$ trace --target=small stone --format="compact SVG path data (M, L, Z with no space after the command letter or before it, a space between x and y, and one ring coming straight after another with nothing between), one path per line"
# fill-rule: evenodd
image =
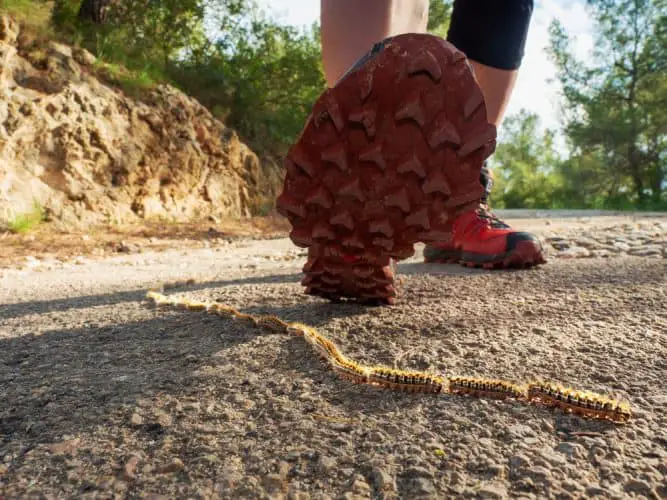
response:
M646 247L634 248L628 251L628 254L634 256L640 257L661 256L662 252L661 248L657 246L648 246Z
M534 436L534 430L530 426L523 424L515 424L510 426L507 430L510 435L514 437L522 438L528 436Z
M627 243L618 241L620 242L614 242L613 247L614 249L619 251L620 252L627 252L629 251L631 247Z
M417 466L413 466L405 471L405 476L415 478L413 477L433 478L433 473L425 468Z
M625 483L624 490L628 493L635 493L647 498L653 498L657 497L657 496L649 484L644 481L636 479L633 479Z
M156 421L160 426L165 427L170 427L172 424L172 420L171 416L163 412L157 412L156 415Z
M396 484L395 480L393 476L383 469L378 467L374 467L371 472L370 476L372 481L375 488L378 492L391 492L396 491Z
M586 495L589 496L606 496L607 492L604 488L602 488L599 486L594 485L589 487L586 490Z
M432 481L426 478L422 477L416 477L411 482L411 488L414 494L431 495L436 493L436 489Z
M224 490L226 490L234 488L243 481L243 476L235 470L226 469L221 473L219 486Z
M134 412L131 417L130 421L132 425L136 426L140 426L144 423L144 419L143 418L139 413L135 412Z
M291 468L290 464L282 460L278 462L277 467L277 472L282 478L287 477L288 474Z
M497 482L491 482L485 484L481 486L477 492L477 494L480 498L499 499L507 498L507 488L503 485Z
M218 427L214 425L210 424L196 424L192 427L199 433L206 434L216 434L220 431Z
M546 481L551 475L550 471L546 468L542 466L534 466L526 470L529 475L536 479L540 481Z
M196 458L197 462L204 462L209 464L213 464L221 462L220 461L220 460L216 455L212 454L206 454Z
M267 474L262 480L264 488L269 492L276 492L284 490L287 486L286 482L284 478L278 474Z
M598 243L594 240L591 238L579 237L581 238L576 238L574 241L577 246L590 249L596 247Z
M51 453L58 456L69 455L76 455L80 441L79 437L74 439L70 439L48 445L48 447Z
M120 253L134 254L135 253L141 253L141 248L136 244L132 243L128 243L122 240L116 247L116 251Z
M134 455L124 464L121 474L121 479L126 480L132 480L136 478L136 471L138 464L140 460L139 456Z
M351 480L349 486L351 492L358 494L364 495L368 494L371 489L370 485L369 485L364 477L359 474L355 474Z
M200 402L187 402L183 403L182 408L183 410L188 411L200 411L201 407L201 406Z
M336 464L336 460L332 458L325 456L320 456L318 463L319 470L323 473L327 473L335 468Z
M184 470L185 466L183 462L178 458L173 458L171 462L160 469L160 473L173 473L178 472Z
M92 53L85 49L81 48L76 48L73 50L73 54L75 61L84 66L90 66L94 65L97 59Z
M578 443L562 442L557 446L556 450L566 455L570 458L583 458L585 455L585 450L583 446Z
M589 249L582 247L573 246L562 251L557 254L558 257L563 258L586 258L591 256L591 253Z

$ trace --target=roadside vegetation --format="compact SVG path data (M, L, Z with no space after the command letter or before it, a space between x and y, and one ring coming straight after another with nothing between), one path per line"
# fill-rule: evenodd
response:
M11 13L42 38L53 38L88 49L98 57L98 74L136 97L165 81L200 100L217 117L230 126L260 155L280 158L300 130L314 100L325 87L320 58L319 26L300 28L278 24L252 0L167 0L149 3L137 0L0 0L0 10ZM667 0L587 0L589 12L596 24L594 56L583 62L573 55L570 36L557 19L552 22L548 55L557 67L563 118L561 130L542 130L537 116L524 111L506 119L501 132L502 141L491 162L495 168L496 186L491 200L496 208L574 208L667 210ZM434 33L445 36L451 12L450 0L433 0L429 28ZM565 138L566 148L556 148L558 134Z

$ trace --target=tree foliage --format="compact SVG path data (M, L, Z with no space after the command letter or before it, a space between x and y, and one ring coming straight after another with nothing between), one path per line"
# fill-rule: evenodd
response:
M123 65L137 72L138 77L155 81L169 81L195 97L233 128L260 153L282 154L300 130L316 97L325 87L321 63L319 29L316 25L306 30L279 25L264 14L253 0L96 0L56 0L52 18L57 28L91 50L104 61Z
M501 140L492 162L496 170L496 187L491 198L496 206L524 207L667 208L667 0L585 0L594 23L595 46L593 56L583 61L575 56L567 30L556 20L550 27L549 57L555 63L562 96L562 130L541 132L537 116L524 112L506 119L500 131ZM315 99L324 88L318 25L303 29L277 24L263 12L253 0L52 0L51 26L69 41L87 47L120 76L126 88L143 88L153 82L168 81L194 96L250 143L261 154L282 155L301 129ZM451 15L453 0L431 0L428 24L428 31L445 38ZM45 0L5 0L4 5L14 5L15 10L26 11L26 3L41 7L51 3ZM565 138L567 150L555 147L558 134Z
M588 181L582 188L604 197L614 204L660 207L667 204L665 194L667 175L667 4L664 0L589 0L590 11L596 23L594 53L590 63L585 64L573 55L568 34L557 20L550 27L551 44L549 52L556 65L564 99L564 130L571 149L571 156L568 167L570 173Z
M497 208L546 208L559 205L563 184L558 167L560 159L554 145L554 132L550 130L540 132L538 115L522 110L517 115L507 118L503 126L503 137L491 162L494 174L494 188L492 192L491 203Z
M449 27L451 17L453 1L451 0L431 0L429 7L429 14L427 26L427 30L431 33L445 38Z

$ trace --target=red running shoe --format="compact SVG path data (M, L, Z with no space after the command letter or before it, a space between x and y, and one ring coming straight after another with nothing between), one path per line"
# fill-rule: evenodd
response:
M427 244L424 250L425 262L453 263L460 263L469 267L482 267L486 269L517 268L525 268L535 266L546 262L545 253L539 239L530 233L516 231L492 213L487 204L482 202L476 211L467 212L457 217L453 225L453 237L450 242Z
M282 192L277 201L278 211L289 219L292 226L290 237L297 246L309 248L308 259L304 267L306 292L333 300L345 297L373 303L393 303L396 295L392 260L401 260L413 255L415 242L440 242L450 239L455 216L466 206L470 211L485 193L479 180L482 163L495 150L496 128L488 123L483 96L465 55L440 37L423 34L407 34L388 39L378 44L335 85L318 99L297 142L290 149L285 160L286 176Z

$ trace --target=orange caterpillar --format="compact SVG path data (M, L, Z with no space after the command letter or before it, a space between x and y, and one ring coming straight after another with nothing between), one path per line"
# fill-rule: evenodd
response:
M512 399L529 404L560 408L565 411L589 418L608 420L617 423L625 423L632 417L629 405L592 392L581 391L546 382L534 382L527 385L516 384L505 380L460 376L443 377L425 372L401 370L382 366L364 366L344 356L335 344L312 327L299 323L288 323L274 316L258 316L246 314L221 304L171 298L152 290L147 295L157 306L166 305L193 311L203 311L277 333L284 333L303 337L331 366L334 372L342 378L358 383L411 393L447 393L494 399Z

